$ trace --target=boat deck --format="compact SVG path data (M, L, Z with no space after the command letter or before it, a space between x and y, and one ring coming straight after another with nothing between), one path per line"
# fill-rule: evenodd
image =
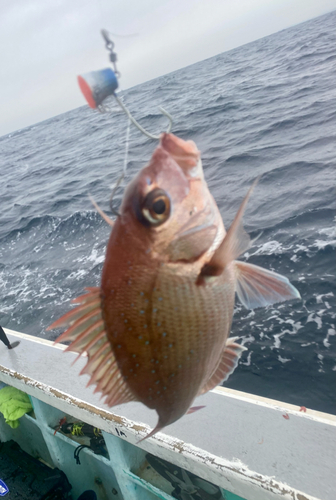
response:
M297 407L244 393L222 388L217 388L198 399L194 405L207 405L204 409L184 417L145 442L138 443L157 422L156 414L139 403L130 403L109 409L93 391L93 387L86 388L88 376L77 376L86 362L82 357L72 366L76 353L63 353L64 346L54 346L49 342L6 329L10 341L21 339L20 346L10 351L0 344L0 380L21 390L40 401L62 412L102 429L105 433L136 447L184 468L238 496L250 500L259 500L275 498L304 500L315 498L322 500L334 500L336 496L336 477L334 470L336 459L336 417L311 410L303 412Z

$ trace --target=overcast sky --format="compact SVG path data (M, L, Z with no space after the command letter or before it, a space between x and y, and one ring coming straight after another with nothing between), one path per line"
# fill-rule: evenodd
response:
M0 135L16 130L85 104L84 99L77 86L76 75L107 67L107 56L100 33L102 27L115 34L124 35L137 34L132 37L114 37L122 77L120 83L124 89L167 73L336 9L336 0L0 0Z

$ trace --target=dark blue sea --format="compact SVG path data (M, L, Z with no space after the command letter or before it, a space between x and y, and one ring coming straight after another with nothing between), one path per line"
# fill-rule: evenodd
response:
M254 311L245 310L237 303L231 334L242 336L247 350L238 367L227 383L228 387L335 414L336 370L336 304L335 214L336 102L336 11L127 90L121 92L124 101L142 125L153 133L159 133L167 124L156 107L162 104L174 117L173 132L182 138L194 140L201 151L206 179L220 209L225 225L229 226L243 198L254 179L262 175L247 208L244 225L253 237L260 236L243 259L286 275L301 293L302 299ZM58 332L46 332L46 327L69 309L69 300L82 293L85 286L99 286L106 244L111 230L93 208L88 197L89 192L109 214L109 199L112 187L123 169L127 117L110 101L110 112L102 114L85 106L0 138L0 324L5 327L52 340ZM132 127L129 148L127 182L149 159L156 144ZM115 204L120 203L123 191L119 189Z

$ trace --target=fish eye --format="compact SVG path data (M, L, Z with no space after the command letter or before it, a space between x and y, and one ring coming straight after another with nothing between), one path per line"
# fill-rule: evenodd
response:
M146 221L150 223L150 225L157 226L162 224L169 218L170 214L171 207L170 200L166 192L161 189L157 188L148 193L144 200L142 207L142 214Z

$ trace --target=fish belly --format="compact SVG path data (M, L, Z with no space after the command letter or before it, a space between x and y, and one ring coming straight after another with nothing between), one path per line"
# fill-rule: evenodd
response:
M224 275L205 286L200 287L195 284L196 280L194 273L188 277L173 266L167 268L159 274L156 289L153 294L153 309L152 324L156 331L156 337L160 343L162 374L165 384L167 396L163 395L157 402L157 409L174 414L174 421L186 412L196 396L207 382L219 364L231 326L234 302L234 275L228 270Z
M196 286L197 272L188 271L188 264L164 264L154 268L130 265L131 269L116 270L108 284L102 282L103 296L103 315L107 332L120 370L126 382L136 399L158 412L161 422L167 425L182 416L218 366L229 332L232 318L234 301L234 272L230 267L219 277L214 279L205 286Z

